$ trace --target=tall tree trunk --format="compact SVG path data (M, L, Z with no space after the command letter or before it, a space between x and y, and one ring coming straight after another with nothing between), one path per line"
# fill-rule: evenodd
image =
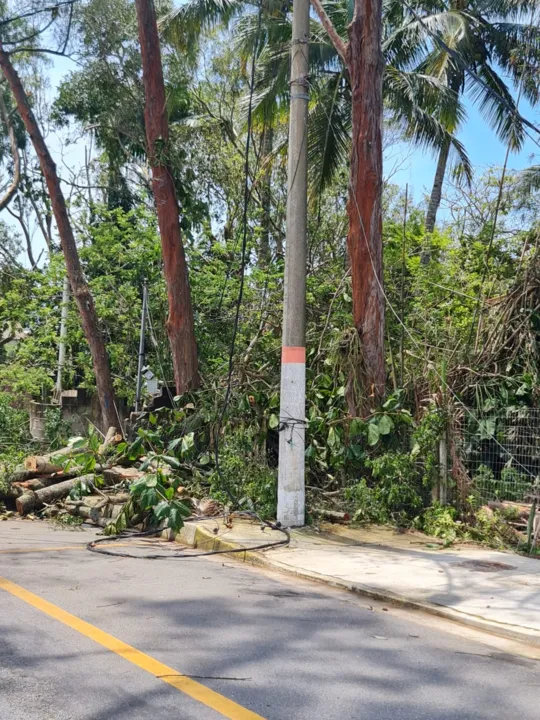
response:
M91 293L83 274L77 248L55 164L50 154L32 110L28 104L27 97L19 77L11 62L9 55L0 45L0 67L9 84L27 132L30 137L39 160L41 169L46 181L48 191L51 201L65 259L67 272L72 290L81 318L83 329L92 354L98 396L101 407L102 421L105 427L120 427L116 409L115 399L108 357Z
M262 181L261 195L262 215L261 222L262 228L259 251L259 264L265 268L269 263L271 255L270 248L271 201L271 182L272 166L269 159L273 149L273 143L274 131L272 126L269 124L264 128L262 142L262 160L265 165Z
M0 201L0 211L6 208L9 204L17 191L21 177L21 165L19 152L14 128L11 119L10 114L6 106L3 95L4 90L3 85L0 89L0 116L5 126L9 138L14 167L13 177L12 180Z
M444 140L440 151L428 208L426 216L425 227L427 233L433 233L435 226L437 213L440 205L445 174L449 155L450 145L450 138Z
M169 131L164 83L155 9L152 0L136 0L136 4L142 60L145 95L145 120L149 162L152 168L153 187L161 239L165 278L168 292L169 314L167 322L167 329L172 356L176 387L178 395L199 385L197 349L194 331L193 314L187 268L180 230L178 202L168 158L169 148Z
M380 400L384 394L386 377L384 347L385 303L383 288L382 227L382 130L383 110L382 89L383 59L381 46L382 28L382 0L356 0L353 20L349 28L349 42L347 48L347 63L351 79L352 99L352 141L349 196L347 207L349 226L347 241L351 267L354 324L361 341L364 372L363 385L372 402ZM361 410L366 410L369 400L365 398Z

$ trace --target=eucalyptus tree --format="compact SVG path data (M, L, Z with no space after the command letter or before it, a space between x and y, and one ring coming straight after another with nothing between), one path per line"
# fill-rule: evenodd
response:
M69 40L73 3L62 1L53 6L32 8L25 13L6 15L0 24L2 31L0 38L0 68L12 95L14 103L33 145L48 190L66 265L66 271L92 357L103 424L120 428L109 359L91 291L84 275L75 238L58 172L31 104L31 98L24 87L13 59L20 53L48 51L52 49L36 45L27 46L30 41L42 40L44 34L51 25L57 21L63 30L60 48L51 50L61 55ZM21 31L17 20L24 17L29 22Z
M468 160L461 144L446 129L448 106L456 104L451 90L430 75L389 66L382 54L382 41L385 27L380 8L376 9L377 21L364 38L372 50L364 57L361 40L363 24L374 19L363 15L365 5L357 3L355 16L351 4L343 1L318 3L312 0L318 15L311 22L309 85L312 95L307 141L309 152L312 193L318 194L350 157L348 250L351 263L354 325L360 340L362 360L350 385L357 386L360 376L363 396L348 402L351 412L362 411L383 395L385 382L384 339L384 299L382 265L381 204L382 175L381 127L375 128L383 113L383 100L392 119L401 125L406 136L420 144L439 148L446 139L461 155L464 166L469 171ZM194 0L170 12L161 24L181 49L197 34L233 24L237 47L244 56L257 52L258 67L254 114L272 122L287 111L291 23L290 8L272 0L259 6L243 0ZM357 29L358 57L352 62L344 39L352 22ZM359 70L374 55L381 58L370 70L372 78L362 75L361 87L355 84ZM380 81L380 93L369 108L366 104L370 91Z

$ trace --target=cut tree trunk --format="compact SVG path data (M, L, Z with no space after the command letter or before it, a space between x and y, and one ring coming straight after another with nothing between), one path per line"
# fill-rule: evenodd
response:
M152 0L136 0L145 93L145 121L148 159L152 169L153 188L161 240L165 279L167 287L169 310L167 329L171 350L177 393L181 394L199 386L198 363L192 307L187 267L179 223L179 210L170 162L169 132L165 91L155 9Z
M79 311L84 332L91 352L96 380L97 392L101 408L103 426L108 427L113 425L119 427L113 386L109 362L92 295L84 276L63 193L55 165L29 103L28 98L17 72L11 62L9 55L0 44L0 66L15 99L18 110L39 159L41 170L45 178L61 242L72 292Z
M105 435L103 443L100 445L98 450L99 454L103 454L110 445L118 443L122 441L122 435L118 433L115 427L111 426L108 429Z
M17 467L11 474L7 473L7 478L9 483L23 482L34 478L36 474L34 471L28 470L23 467Z
M22 516L41 509L46 504L51 504L68 496L71 489L79 483L83 482L92 486L95 476L94 474L89 474L71 479L34 492L32 491L25 493L16 499L16 507L18 512Z
M441 202L442 192L450 148L450 140L448 137L443 143L439 154L434 181L430 197L428 209L426 216L425 227L427 233L433 233L435 226L437 213ZM425 251L422 255L422 261L425 265L430 259L430 253Z
M347 63L350 75L352 94L352 140L349 197L347 206L349 229L347 240L351 269L353 304L353 321L361 341L363 373L360 377L364 391L364 399L360 402L359 413L365 413L371 405L381 400L384 394L386 377L384 349L385 303L383 287L382 226L382 136L383 104L382 93L383 59L381 46L382 28L382 0L356 0L353 20L349 27L349 42L347 48Z
M99 509L93 507L71 503L65 503L70 514L79 517L89 520L100 527L106 527L111 520L105 520L100 513Z
M0 488L0 502L10 502L14 501L24 492L22 488L15 484L10 484L4 488Z
M17 482L13 482L12 485L16 487L22 488L23 491L28 490L36 491L64 481L70 479L77 477L78 472L70 472L66 473L54 473L33 478L28 480Z
M136 468L118 466L114 466L109 468L105 468L103 472L105 479L109 485L116 484L125 481L133 482L141 478L145 474Z
M349 513L329 510L321 508L313 508L313 513L324 520L334 523L346 524L350 522L351 519Z
M62 470L62 463L78 455L86 453L86 448L74 448L66 447L42 456L32 455L26 457L24 464L26 471L32 472L34 475L41 474L58 472Z

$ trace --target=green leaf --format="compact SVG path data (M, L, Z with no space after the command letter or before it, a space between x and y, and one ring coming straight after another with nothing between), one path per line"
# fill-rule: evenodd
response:
M145 484L147 488L154 488L158 485L158 480L157 475L153 474L148 474L146 478Z
M360 459L364 456L364 452L363 447L357 444L352 444L349 449L352 455L355 459Z
M131 484L129 489L132 494L136 495L142 492L146 487L146 480L147 476L145 475L140 478Z
M157 519L161 519L165 517L169 514L170 504L166 501L162 501L154 507L153 511L154 515Z
M211 460L211 459L208 453L205 453L199 457L199 464L204 466L209 464Z
M496 428L496 420L491 418L479 420L479 424L480 440L486 440L490 439L495 436Z
M279 419L277 415L275 414L271 414L269 418L269 420L268 424L270 429L275 429L279 424Z
M149 421L151 425L156 425L158 421L156 415L152 413L149 416Z
M394 427L394 423L391 418L387 415L383 415L379 418L378 425L378 430L381 435L387 435L391 432Z
M181 450L182 454L186 453L194 447L194 431L185 435L182 439Z
M78 438L74 438L69 444L69 447L73 449L79 449L87 446L87 442L86 438L82 437L76 437Z
M375 423L371 422L368 425L368 442L370 446L375 446L378 442L380 437L379 428Z
M153 454L151 457L147 457L147 458L142 464L141 463L140 470L144 472L145 471L151 466L154 459L154 458Z
M339 443L339 436L335 428L332 426L329 430L327 439L327 443L330 448L335 448Z
M174 469L178 469L182 466L181 465L180 461L176 458L171 456L162 455L164 456L161 456L162 461L164 462L172 468Z

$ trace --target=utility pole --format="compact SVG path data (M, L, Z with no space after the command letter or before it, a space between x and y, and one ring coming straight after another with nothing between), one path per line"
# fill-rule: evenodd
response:
M309 92L308 76L309 22L310 0L293 0L293 19L291 53L290 111L288 161L288 186L284 291L279 441L278 498L277 520L285 527L304 525L305 515L305 338L307 215L307 127Z
M135 412L139 412L141 408L142 384L142 375L145 359L145 332L147 311L148 299L148 289L146 279L143 286L143 294L141 318L138 363L135 406Z
M67 328L67 322L69 309L70 289L69 279L66 274L64 278L62 298L59 345L57 376L53 397L56 402L61 403L62 387L62 374L65 363Z

